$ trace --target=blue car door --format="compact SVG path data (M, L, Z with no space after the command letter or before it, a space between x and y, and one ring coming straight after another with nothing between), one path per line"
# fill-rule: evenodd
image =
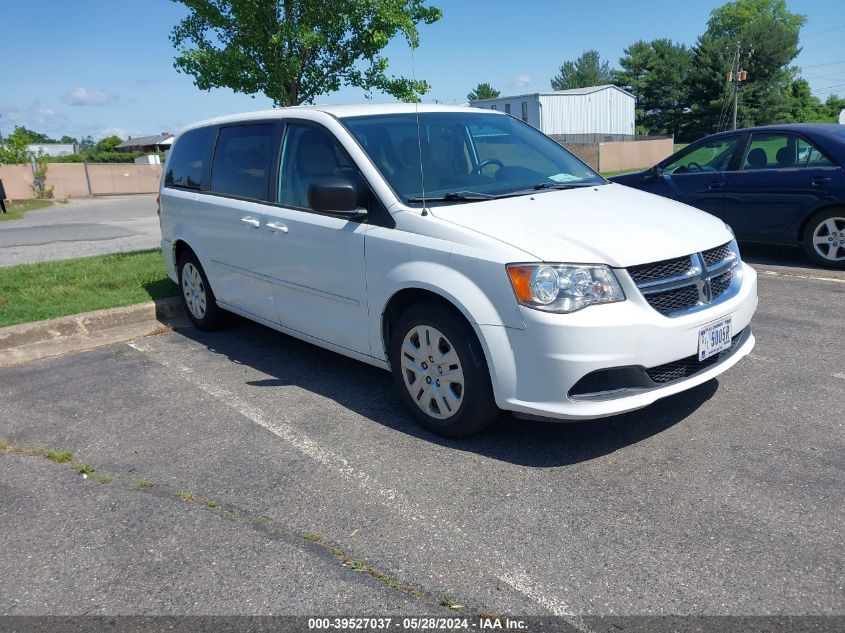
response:
M725 172L740 144L742 134L737 134L705 140L692 144L660 165L657 172L637 186L643 190L676 200L695 207L719 217L723 215Z
M816 209L829 194L830 187L842 172L821 151L803 137L783 132L754 132L736 171L728 172L725 187L724 219L733 229L739 239L795 242L798 238L798 228L806 217Z

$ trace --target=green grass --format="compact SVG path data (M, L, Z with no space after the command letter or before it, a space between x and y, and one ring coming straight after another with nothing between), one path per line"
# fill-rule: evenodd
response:
M22 201L12 202L6 205L7 213L0 213L0 221L15 220L22 218L28 211L49 207L54 203L50 200L28 200Z
M674 143L673 148L673 153L674 153L684 148L689 144L687 143Z
M0 277L0 327L101 309L118 307L178 295L178 288L165 274L160 249L24 265L3 268Z
M48 450L43 453L46 458L57 463L68 463L73 461L74 456L72 452L66 451L60 451Z

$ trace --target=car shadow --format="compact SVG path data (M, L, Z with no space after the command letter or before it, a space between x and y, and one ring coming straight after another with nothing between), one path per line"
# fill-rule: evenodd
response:
M523 420L506 413L490 428L470 438L450 439L437 436L420 427L405 409L398 396L390 373L317 347L235 316L228 328L218 332L204 332L191 328L179 329L180 334L201 344L214 353L224 355L234 363L253 368L270 377L259 380L245 381L247 385L262 387L294 386L329 399L356 413L393 430L460 452L472 452L489 458L527 467L542 468L566 466L594 459L647 439L683 421L714 395L718 385L716 379L680 394L666 398L644 409L613 417L587 421L566 422Z
M828 269L815 264L809 260L800 246L777 244L751 243L739 242L742 259L747 263L761 265L769 265L800 268L824 271Z

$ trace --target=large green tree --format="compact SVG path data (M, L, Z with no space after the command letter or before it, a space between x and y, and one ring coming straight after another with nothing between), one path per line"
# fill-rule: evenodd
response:
M104 152L109 152L114 151L115 147L121 143L123 139L116 135L113 135L102 139L96 143L94 150Z
M616 83L634 94L637 99L637 122L639 130L650 133L679 135L685 122L689 102L687 84L692 68L692 52L684 45L675 43L668 39L658 39L650 42L639 41L626 48L619 62L621 68L616 74Z
M441 11L422 0L173 0L186 6L191 11L172 31L171 40L178 51L174 65L177 70L193 76L195 85L204 91L220 86L251 95L264 94L276 105L289 106L312 102L317 96L337 91L343 86L354 86L369 91L381 91L406 101L416 100L430 88L425 81L387 75L388 60L380 53L394 36L403 34L412 48L418 45L417 24L435 22L442 17Z
M489 83L484 82L478 84L475 89L468 93L467 98L470 101L475 101L496 98L500 96L500 91L496 89Z
M735 59L739 52L739 66L748 72L748 79L740 84L739 95L738 126L749 126L790 120L792 102L788 93L795 73L789 65L799 53L799 31L805 20L805 16L788 11L785 0L736 0L712 11L706 31L698 40L693 50L693 69L689 83L689 99L691 114L685 133L688 137L697 137L723 129L727 129L732 125L733 85L726 81L726 77L735 66Z
M613 83L615 76L614 72L607 61L602 61L599 52L595 50L586 50L576 61L567 61L559 68L559 74L551 80L551 86L553 90L562 90L608 84Z
M28 163L30 160L30 154L27 148L28 144L41 141L33 141L33 134L39 135L21 126L16 126L11 134L5 136L0 147L0 164L17 164Z

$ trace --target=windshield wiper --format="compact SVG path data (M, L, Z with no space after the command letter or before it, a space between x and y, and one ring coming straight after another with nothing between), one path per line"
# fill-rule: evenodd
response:
M562 190L589 187L599 183L551 183L541 182L532 187L533 190L558 189Z
M440 196L412 197L408 198L408 202L448 201L474 201L493 200L498 196L468 191L459 191L457 192L448 192Z
M529 188L517 190L500 194L495 197L500 198L532 194L537 191L550 190L564 190L590 187L605 183L549 183L541 182Z

